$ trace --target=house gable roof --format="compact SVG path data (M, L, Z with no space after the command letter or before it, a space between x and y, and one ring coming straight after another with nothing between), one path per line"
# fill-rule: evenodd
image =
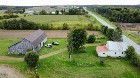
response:
M106 45L108 48L108 50L117 51L126 51L126 50L128 46L125 42L119 42L107 41L107 45Z
M32 43L32 45L36 48L46 37L46 36L45 32L39 29L40 30L38 30L26 37L24 38L27 40Z

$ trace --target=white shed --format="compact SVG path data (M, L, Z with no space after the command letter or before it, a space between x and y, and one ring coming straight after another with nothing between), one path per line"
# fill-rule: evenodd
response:
M112 57L125 57L126 56L125 51L127 50L128 46L125 42L119 42L107 41L107 44L103 46L97 46L96 50L98 54L98 56L103 57L111 56Z

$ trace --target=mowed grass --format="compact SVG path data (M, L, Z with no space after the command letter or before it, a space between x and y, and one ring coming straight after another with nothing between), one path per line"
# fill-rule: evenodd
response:
M6 55L7 57L8 53L8 47L21 40L20 38L12 38L14 39L10 38L12 39L5 38L4 39L0 39L0 56L5 56Z
M57 38L59 39L54 38L52 39L48 39L48 40L45 44L45 45L50 44L53 42L58 42L60 44L58 45L53 45L52 48L46 48L44 45L38 53L40 55L47 54L51 52L52 52L63 49L64 48L66 48L67 43L67 39L61 39Z
M54 39L48 39L46 43L45 42L46 45L52 43L53 42L57 42L61 45L53 45L53 47L51 48L46 48L44 45L38 53L40 55L47 54L51 52L53 52L57 50L59 50L65 48L66 48L66 40L68 39L58 39L52 38ZM19 56L20 57L20 55L8 55L8 47L21 40L23 39L17 38L3 38L5 39L0 39L0 56L14 56L12 57L17 56L15 57ZM24 56L22 55L21 55L22 58Z
M130 61L124 60L126 59L108 58L101 58L105 60L105 66L101 66L99 63L99 59L100 59L97 55L95 49L97 48L94 46L90 46L92 47L86 47L86 53L72 54L72 58L70 63L70 59L68 57L68 52L66 51L59 54L45 59L41 59L39 62L39 67L38 65L37 71L38 75L42 78L139 78L140 76L139 72L137 68L131 66L129 62Z

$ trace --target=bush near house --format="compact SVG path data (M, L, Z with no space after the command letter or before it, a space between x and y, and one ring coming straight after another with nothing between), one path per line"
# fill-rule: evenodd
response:
M134 65L138 67L140 67L140 59L139 55L135 53L135 48L134 50L133 46L129 46L127 50L126 51L126 58L128 58L132 63Z

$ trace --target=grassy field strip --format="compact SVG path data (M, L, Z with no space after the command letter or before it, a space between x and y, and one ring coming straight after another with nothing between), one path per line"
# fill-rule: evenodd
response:
M67 50L67 48L64 48L53 52L47 53L49 54L42 55L38 58L42 59L47 58L52 56L58 54ZM21 58L18 58L6 56L0 56L0 61L23 61L25 59ZM95 46L95 44L86 44L85 46L87 47L88 46ZM96 45L97 45L97 44L96 43Z

